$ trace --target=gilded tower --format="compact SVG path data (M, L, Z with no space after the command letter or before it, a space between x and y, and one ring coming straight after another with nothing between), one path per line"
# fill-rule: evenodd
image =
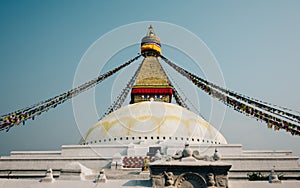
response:
M161 46L160 39L156 36L152 26L150 26L148 30L147 35L142 39L141 46L141 53L144 57L140 71L137 77L135 85L132 89L131 94L131 104L144 101L150 101L150 100L166 102L170 103L172 96L172 88L169 83L167 77L158 60L158 58L161 54Z

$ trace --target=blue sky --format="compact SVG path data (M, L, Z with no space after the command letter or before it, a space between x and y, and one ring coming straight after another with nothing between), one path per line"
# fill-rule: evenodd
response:
M0 5L0 65L1 69L0 80L1 87L0 108L0 114L7 113L59 94L72 88L77 67L82 57L89 47L100 37L118 27L132 23L146 21L160 21L175 24L185 28L201 38L211 50L218 62L227 87L244 94L276 104L300 111L299 96L300 42L300 2L291 0L285 1L270 0L258 1L191 1L187 3L183 1L150 1L146 2L136 1L70 1L64 0L28 1L1 0ZM80 133L76 125L71 102L67 102L54 110L49 111L34 121L28 121L25 126L13 128L8 132L0 132L0 155L6 155L12 150L36 150L59 149L62 144L77 144L80 138ZM300 139L282 131L277 132L267 129L265 125L227 108L221 131L230 143L236 143L243 144L244 149L292 150L300 156ZM106 64L105 71L135 56L138 51L134 46L119 53ZM109 82L105 82L97 89L99 108L106 109L108 104L101 100L109 86ZM176 61L181 59L181 54L175 51L169 50L170 54L164 54ZM201 108L201 112L207 120L211 109ZM139 40L146 32L146 27L144 33L132 33ZM108 45L114 45L119 41L113 40ZM91 120L91 126L97 120ZM186 63L181 66L191 67ZM155 28L158 34L160 28Z

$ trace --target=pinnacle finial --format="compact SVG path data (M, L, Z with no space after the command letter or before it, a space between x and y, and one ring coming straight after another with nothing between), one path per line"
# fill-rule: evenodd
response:
M148 36L155 36L155 33L152 25L150 25L148 29L147 37Z
M146 36L142 38L141 45L141 53L144 57L148 56L152 56L157 57L161 55L161 46L159 37L157 37L152 26L153 25L149 25L148 30Z

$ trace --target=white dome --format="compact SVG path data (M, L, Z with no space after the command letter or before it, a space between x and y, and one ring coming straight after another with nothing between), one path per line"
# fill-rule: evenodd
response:
M176 143L177 142L183 143L187 142L192 143L227 144L226 140L221 133L202 118L194 113L180 106L174 104L161 102L140 102L123 107L115 111L104 118L88 130L83 142L80 144L123 144L147 142L155 142L160 141Z

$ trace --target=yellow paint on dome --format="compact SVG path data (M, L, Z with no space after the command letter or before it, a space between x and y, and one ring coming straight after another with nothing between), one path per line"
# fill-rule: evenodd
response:
M152 116L148 115L144 116L136 117L136 120L140 121L144 121L148 120L152 118Z
M158 129L158 134L160 134L160 127L163 126L167 126L166 121L169 120L174 120L183 125L186 127L187 133L189 136L191 135L190 130L190 122L195 121L200 123L197 123L198 126L203 126L209 129L209 127L210 127L208 123L204 123L200 121L195 118L191 118L183 120L183 119L177 116L168 116L156 117L152 116L148 115L150 116L142 116L134 118L132 117L124 117L114 121L103 121L90 129L88 132L88 134L98 127L101 126L105 132L109 132L109 131L113 126L118 125L118 123L122 124L123 128L127 128L127 135L130 135L130 133L133 127L138 126L142 126L137 124L141 123L141 121L145 121L146 120L155 122L156 125ZM89 135L85 136L88 137L88 136Z
M195 134L200 137L212 138L216 137L222 143L226 142L225 138L214 128L206 121L197 115L181 107L174 104L159 102L142 102L124 107L112 113L99 122L88 130L85 139L99 140L99 139L107 137L130 136L130 135L135 136L139 135L143 136L149 134L156 136L161 136L162 133L165 136L174 136L174 134L185 137L194 135ZM96 128L102 136L98 134L101 138L94 138L95 134L91 134ZM159 114L159 110L163 110L163 114ZM198 125L202 129L197 129ZM181 128L177 132L177 128ZM207 130L204 133L203 130Z

